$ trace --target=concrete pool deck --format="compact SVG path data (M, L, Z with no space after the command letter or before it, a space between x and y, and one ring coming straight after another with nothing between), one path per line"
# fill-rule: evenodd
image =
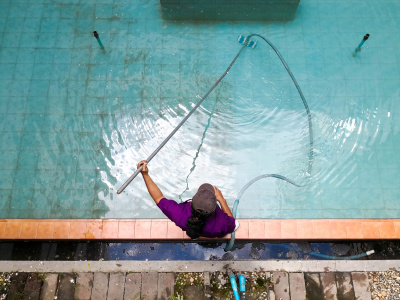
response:
M183 231L172 222L166 219L0 219L0 239L5 240L168 240L190 240ZM248 240L297 240L301 239L312 240L334 240L399 239L400 235L400 219L267 219L239 219L240 226L236 233L236 239ZM229 239L231 235L227 235L224 240Z

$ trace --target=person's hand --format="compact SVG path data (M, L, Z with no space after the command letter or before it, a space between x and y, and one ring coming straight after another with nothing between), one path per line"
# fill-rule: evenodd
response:
M222 193L217 187L213 186L215 191L216 200L221 203L222 202L226 202L225 198L223 197Z
M143 165L143 167L141 171L142 174L148 174L148 170L149 171L147 166L147 162L148 161L144 160L140 162L139 162L137 166L137 169L141 168L139 167Z

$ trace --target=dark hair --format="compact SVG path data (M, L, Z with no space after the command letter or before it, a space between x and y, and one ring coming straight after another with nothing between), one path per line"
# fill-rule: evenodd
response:
M189 217L186 223L187 229L186 233L191 239L195 239L199 237L202 232L203 228L204 228L206 219L214 213L210 214L204 211L200 210L195 210L191 204L191 210L192 216Z

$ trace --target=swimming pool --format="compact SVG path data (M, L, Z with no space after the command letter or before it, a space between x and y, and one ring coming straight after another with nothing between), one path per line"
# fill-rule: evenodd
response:
M290 66L308 102L313 119L314 155L312 174L307 176L309 143L307 117L301 100L289 76L274 52L260 38L255 49L245 49L229 73L198 110L149 164L150 172L166 197L178 200L188 200L202 182L209 182L219 187L231 206L241 188L254 177L264 173L278 173L305 186L299 189L275 178L258 181L245 192L239 206L239 218L400 218L400 191L398 178L400 163L400 40L395 38L400 30L400 4L395 1L301 1L295 19L287 22L175 22L162 20L158 1L79 1L75 0L47 1L3 0L0 5L0 128L2 137L0 161L0 218L164 218L148 195L142 179L138 178L119 196L116 191L135 169L136 163L149 155L223 73L241 46L236 40L239 34L260 33L274 43ZM368 31L371 36L357 57L350 55ZM99 33L106 50L101 50L92 34L95 29Z

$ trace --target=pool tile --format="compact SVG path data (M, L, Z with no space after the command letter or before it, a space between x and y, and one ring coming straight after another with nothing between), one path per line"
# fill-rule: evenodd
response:
M317 239L329 239L331 236L330 229L330 225L329 220L312 220L313 229L314 233L314 237Z
M400 222L397 218L395 221L394 219L394 223L393 221L395 231L394 238L395 238L399 239L400 237Z
M22 227L20 239L35 239L37 234L38 224L38 222L36 221L27 220L22 222Z
M168 224L167 220L155 220L153 219L151 223L151 230L150 237L153 238L162 239L166 239L168 230Z
M282 234L282 238L287 239L296 239L298 238L297 223L296 221L290 220L281 220L281 226Z
M20 238L21 231L22 225L22 221L20 220L8 220L6 224L5 235L3 236L7 239L16 239Z
M85 238L88 239L101 239L102 236L103 224L102 220L98 220L94 219L92 220L88 220L87 225L87 231L85 234Z
M53 238L54 226L54 222L52 221L44 221L40 220L38 223L37 235L36 238L39 239L51 239Z
M5 220L0 219L0 239L6 238L5 237L6 224L7 224Z
M167 238L170 239L181 239L186 235L182 229L177 226L172 222L168 221L167 230Z
M380 237L379 227L379 223L375 221L362 221L363 234L365 239L379 239Z
M329 220L330 228L330 234L332 239L346 239L347 237L346 225L344 221L340 220Z
M87 221L85 220L71 220L70 224L70 228L69 239L85 239L85 234L87 231Z
M385 221L383 220L379 222L379 230L380 238L383 239L390 239L394 237L396 233L394 223L393 221Z
M347 235L348 240L349 239L362 239L363 235L363 230L361 221L357 220L351 221L353 220L346 220L345 223Z
M254 239L263 239L265 236L265 225L263 221L262 220L258 220L256 221L250 221L248 222L249 230L249 238Z
M70 227L70 221L68 220L64 220L60 221L55 221L54 224L53 238L56 239L66 239L69 237Z
M103 223L102 239L113 239L117 237L118 236L119 228L119 224L118 220L104 220Z
M302 221L297 221L297 230L298 238L301 239L312 239L314 238L314 234L313 225L311 220L306 220Z
M149 220L143 220L137 219L135 223L135 238L141 239L139 238L148 239L151 237L151 221Z
M264 237L268 239L279 239L282 237L281 230L281 221L279 220L266 220L265 222L264 220L265 231L265 235Z
M247 239L249 236L249 220L247 219L240 219L238 220L240 224L240 225L238 229L236 230L235 234L235 238L238 239Z
M135 238L135 220L121 220L120 219L119 224L118 238L125 239L131 239Z

